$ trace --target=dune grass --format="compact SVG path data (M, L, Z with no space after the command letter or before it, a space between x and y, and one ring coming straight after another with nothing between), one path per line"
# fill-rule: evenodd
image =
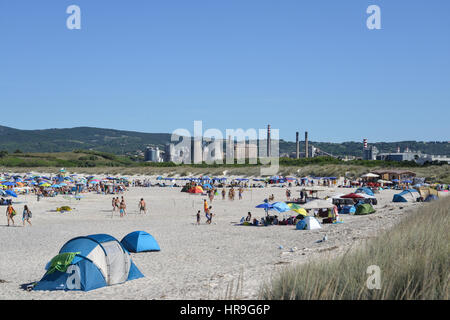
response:
M365 300L371 299L382 300L415 300L424 299L429 300L449 298L450 235L449 231L450 197L446 197L436 202L431 203L406 216L393 228L367 241L362 245L337 258L332 259L318 260L286 269L277 277L263 284L260 291L261 298L278 300L283 299L308 300L324 299ZM380 267L380 289L368 289L366 284L370 275L366 269L373 264Z

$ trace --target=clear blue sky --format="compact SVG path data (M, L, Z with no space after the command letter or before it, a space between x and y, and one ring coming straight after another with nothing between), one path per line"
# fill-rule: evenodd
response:
M312 141L359 141L368 137L369 142L409 140L449 140L450 94L450 0L369 0L304 0L144 0L122 1L85 0L7 1L0 1L0 125L25 129L64 128L78 126L91 126L148 132L171 132L177 128L188 128L192 133L194 120L202 120L204 129L264 128L268 123L279 129L281 138L294 141L296 132L308 130ZM71 3L81 7L81 30L67 30L66 25L66 9ZM367 7L372 4L380 5L382 30L367 30Z

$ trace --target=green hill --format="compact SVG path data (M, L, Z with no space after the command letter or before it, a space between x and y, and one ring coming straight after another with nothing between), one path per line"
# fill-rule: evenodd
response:
M144 150L147 145L153 145L162 148L170 141L171 133L147 133L88 127L81 127L62 129L23 130L0 126L0 150L5 150L11 153L17 150L30 153L41 152L69 152L75 150L93 150L117 154L123 154L140 150ZM411 150L429 154L437 154L450 156L450 145L447 141L443 142L429 142L403 141L401 142L379 142L369 144L376 146L380 152L395 152L399 146L402 151L407 147ZM334 143L310 141L310 144L330 154L337 156L362 156L362 142L352 142ZM295 152L296 148L295 142L280 140L280 154ZM300 151L304 150L303 140L300 144Z

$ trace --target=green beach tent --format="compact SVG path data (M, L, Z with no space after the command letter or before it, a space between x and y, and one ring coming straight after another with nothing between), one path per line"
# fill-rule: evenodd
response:
M375 210L372 205L368 203L364 203L357 206L356 209L355 215L364 215L371 214L375 212Z

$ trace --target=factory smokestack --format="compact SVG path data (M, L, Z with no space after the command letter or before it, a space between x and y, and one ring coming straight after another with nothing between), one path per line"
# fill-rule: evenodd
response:
M369 148L368 147L367 139L363 139L364 150L365 149Z
M299 159L299 132L296 132L296 159Z
M305 158L309 158L309 153L308 138L308 133L309 132L305 131Z
M270 125L268 125L267 132L267 157L270 157L271 155L271 140L270 129Z

